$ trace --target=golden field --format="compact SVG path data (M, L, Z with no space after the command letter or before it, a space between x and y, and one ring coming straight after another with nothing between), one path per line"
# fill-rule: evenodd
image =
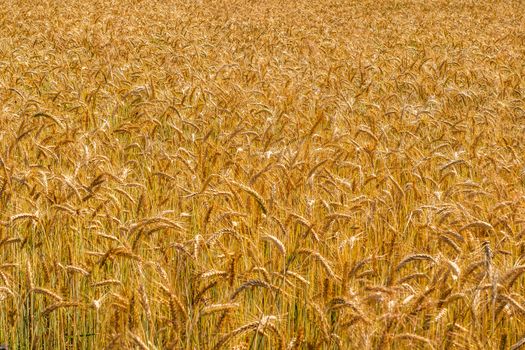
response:
M525 343L525 5L523 1L376 1L178 0L108 1L2 0L0 6L0 342L17 349L517 349Z

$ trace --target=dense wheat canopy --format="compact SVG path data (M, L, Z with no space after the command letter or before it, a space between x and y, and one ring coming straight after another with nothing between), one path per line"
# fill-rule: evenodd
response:
M476 1L214 0L72 1L0 0L0 343L18 349L516 349L525 344L525 5L523 1Z

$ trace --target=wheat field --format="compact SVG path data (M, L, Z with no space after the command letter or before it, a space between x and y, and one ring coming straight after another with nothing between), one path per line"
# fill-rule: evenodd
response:
M0 0L0 343L15 349L514 349L525 346L525 3L521 1L408 0L360 1L350 0L288 1L266 0L137 1L99 0Z

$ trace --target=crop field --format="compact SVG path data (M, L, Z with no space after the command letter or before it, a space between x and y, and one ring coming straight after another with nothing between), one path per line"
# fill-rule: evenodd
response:
M12 349L377 349L525 349L525 1L405 0L260 0L71 0L0 0L0 343Z

